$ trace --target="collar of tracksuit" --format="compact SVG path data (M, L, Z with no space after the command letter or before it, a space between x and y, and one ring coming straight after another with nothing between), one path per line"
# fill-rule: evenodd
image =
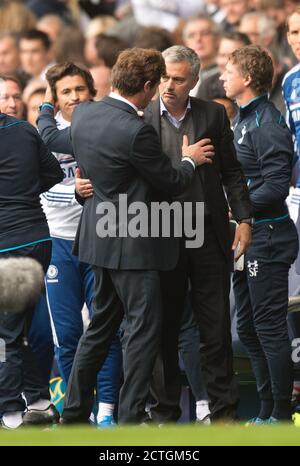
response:
M245 105L244 106L240 106L239 111L239 121L246 117L258 107L263 103L268 101L268 97L267 93L262 95L258 96L253 99Z

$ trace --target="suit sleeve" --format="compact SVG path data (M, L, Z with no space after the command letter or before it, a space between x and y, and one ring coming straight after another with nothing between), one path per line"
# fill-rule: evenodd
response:
M59 130L56 125L56 122L54 116L54 110L47 106L43 106L41 110L37 120L38 130L44 142L47 146L52 152L58 152L68 154L73 154L73 148L72 144L71 139L70 127Z
M184 192L191 182L195 171L193 165L188 161L183 161L178 169L173 168L169 158L162 151L158 136L154 128L149 125L144 125L135 137L131 153L131 163L139 173L153 188L166 193L172 196L176 196Z
M40 174L40 193L47 191L52 187L63 180L64 175L59 163L55 157L48 149L43 142L37 134L38 139Z
M229 120L224 109L222 109L222 121L221 126L222 130L220 146L220 162L222 183L225 189L228 201L234 217L238 221L242 219L248 218L253 215L252 207L250 202L248 189L241 165L237 160L236 153L233 141L233 133L230 128Z

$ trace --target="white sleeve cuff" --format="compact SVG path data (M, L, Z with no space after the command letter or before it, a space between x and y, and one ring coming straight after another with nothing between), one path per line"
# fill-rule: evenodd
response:
M196 168L195 162L193 161L191 157L186 157L188 156L184 157L180 160L184 161L188 161L192 164L194 169Z

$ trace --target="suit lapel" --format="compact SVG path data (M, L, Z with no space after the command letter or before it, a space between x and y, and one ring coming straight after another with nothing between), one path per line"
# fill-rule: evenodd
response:
M152 102L147 106L147 107L145 111L145 121L150 124L154 127L159 137L160 138L161 138L161 134L160 115L160 100L159 98Z
M191 107L193 126L194 126L195 142L196 142L203 138L207 129L207 117L205 112L201 105L202 104L191 97ZM206 183L207 173L209 166L205 164L197 168L197 171L202 181L204 189L204 193L206 194Z

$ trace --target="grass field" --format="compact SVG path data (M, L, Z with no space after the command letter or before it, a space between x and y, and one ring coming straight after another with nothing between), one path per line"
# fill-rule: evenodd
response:
M28 445L43 446L70 446L79 445L110 446L170 446L235 445L247 446L254 445L300 445L300 427L280 425L282 426L245 427L241 425L222 425L207 427L177 425L166 427L117 427L113 429L99 430L92 427L59 427L48 429L34 428L36 429L23 428L13 431L0 430L0 446L15 446Z

